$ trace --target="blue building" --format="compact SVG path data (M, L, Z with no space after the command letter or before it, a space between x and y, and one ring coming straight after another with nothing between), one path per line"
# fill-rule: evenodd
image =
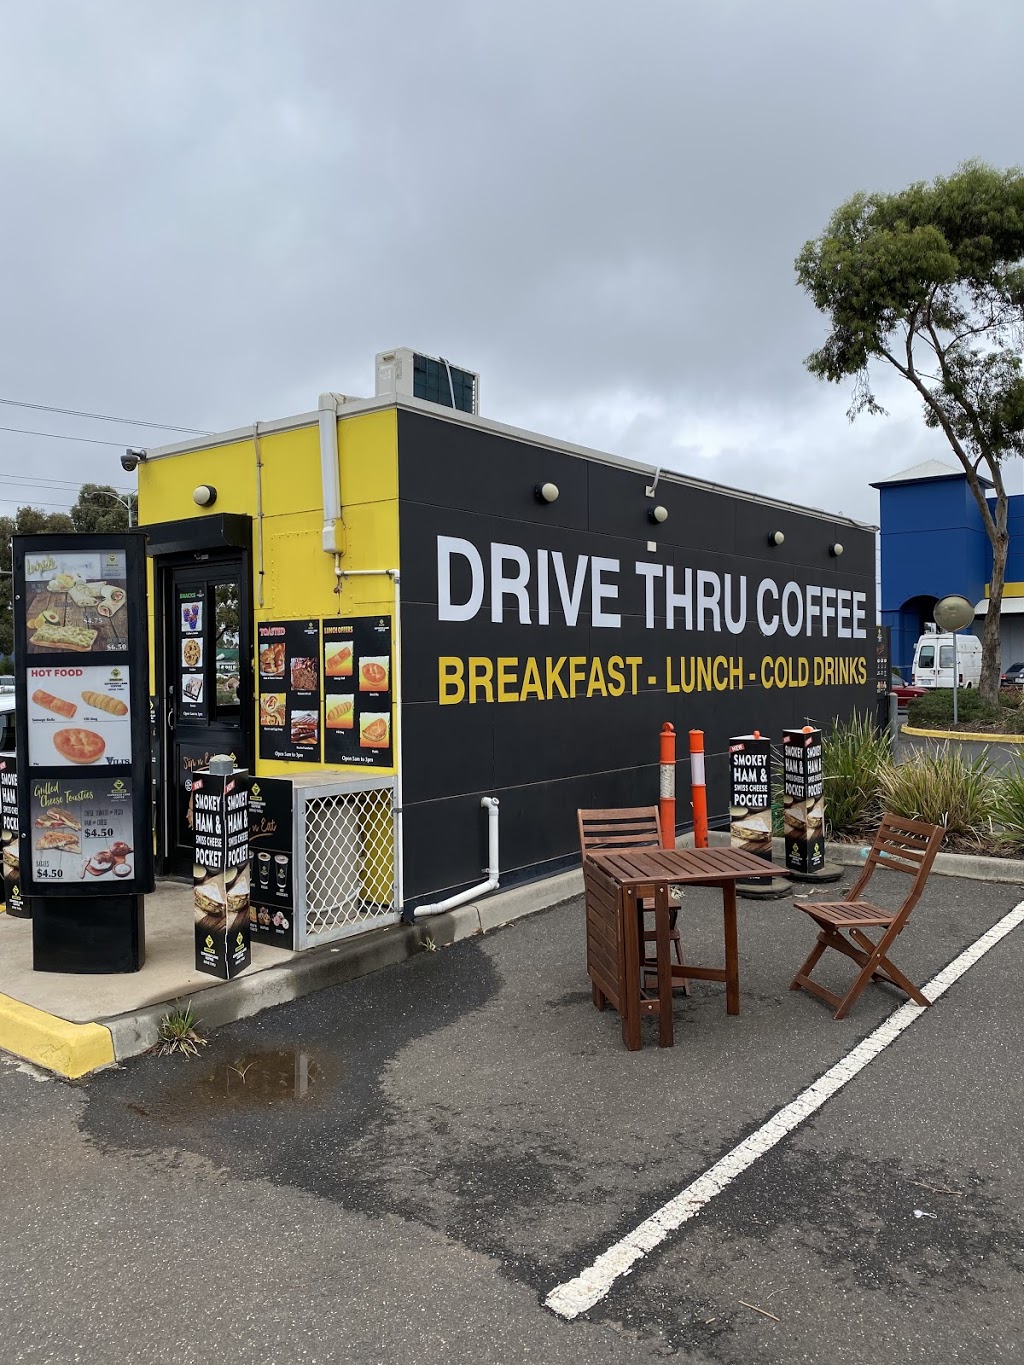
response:
M976 603L975 635L982 636L993 553L978 508L963 471L936 460L930 460L872 485L880 494L881 593L880 608L882 624L891 627L892 664L908 678L916 641L932 618L933 605L944 595L959 594ZM1002 669L1024 659L1024 494L1009 497L1010 545L1001 615Z

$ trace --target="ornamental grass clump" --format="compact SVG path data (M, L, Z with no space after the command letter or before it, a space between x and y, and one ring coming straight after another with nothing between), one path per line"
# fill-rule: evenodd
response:
M850 719L839 724L823 739L823 768L827 837L856 836L876 829L880 817L879 778L880 768L891 758L888 739L880 734L869 716L855 713Z
M945 842L976 845L993 837L1000 789L986 752L970 761L956 748L913 753L902 765L887 761L879 769L879 790L883 807L886 812L945 826L947 832Z
M997 838L1000 843L1019 853L1024 846L1024 761L1018 756L1012 764L1002 769L999 775L994 817L998 827Z

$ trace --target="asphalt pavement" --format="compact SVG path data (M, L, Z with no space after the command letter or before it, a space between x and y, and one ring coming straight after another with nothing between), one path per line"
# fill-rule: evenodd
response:
M582 1271L843 1057L903 1002L895 989L871 985L845 1023L787 982L813 942L812 927L790 902L740 902L741 1015L727 1017L722 985L695 982L691 999L675 997L676 1047L660 1050L650 1022L641 1053L624 1051L614 1010L594 1011L583 963L579 901L220 1029L198 1060L145 1056L76 1085L37 1080L26 1069L0 1067L0 1135L5 1167L0 1226L9 1266L0 1318L6 1362L356 1362L635 1362L666 1358L706 1362L1024 1361L1024 1147L1019 1069L1024 1027L1015 997L1024 965L1024 927L1012 931L835 1096L614 1284L585 1315L567 1323L543 1305L552 1288ZM933 878L893 958L914 980L926 981L1023 899L1024 888ZM721 916L715 893L687 890L679 922L690 961L721 962ZM849 977L839 959L822 972L835 986Z

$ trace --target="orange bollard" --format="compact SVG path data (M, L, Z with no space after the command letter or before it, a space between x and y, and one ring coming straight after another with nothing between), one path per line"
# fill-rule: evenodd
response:
M708 828L705 771L704 734L702 730L690 730L689 735L691 774L692 804L694 820L694 847L699 848L708 848Z
M660 733L660 782L659 805L662 848L675 849L676 807L675 788L676 737L673 724L665 722Z

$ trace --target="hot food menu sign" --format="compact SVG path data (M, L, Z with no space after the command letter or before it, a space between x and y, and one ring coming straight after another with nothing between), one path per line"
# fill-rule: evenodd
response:
M145 562L142 535L16 537L14 542L15 636L18 752L25 756L18 771L20 861L26 893L79 894L92 890L137 892L152 888L149 719L148 715Z

